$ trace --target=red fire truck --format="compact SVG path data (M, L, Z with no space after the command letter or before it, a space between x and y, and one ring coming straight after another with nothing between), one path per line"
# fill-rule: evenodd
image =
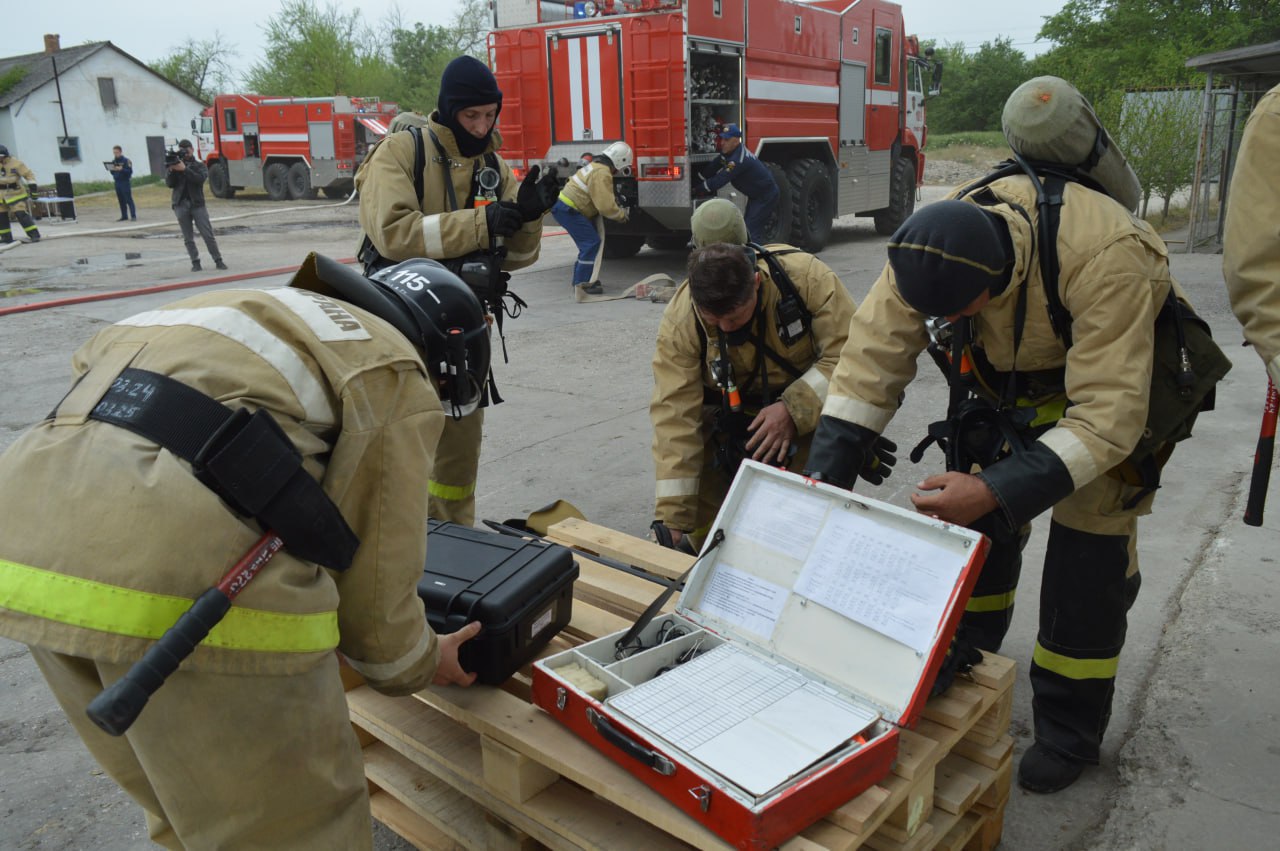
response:
M251 94L216 95L213 105L192 123L200 156L209 168L209 190L217 197L230 198L240 189L262 186L273 200L314 198L318 190L333 199L347 196L353 189L353 176L367 149L386 134L398 105L373 98L328 97L318 98L271 97Z
M644 244L672 248L685 246L694 205L693 178L708 169L717 154L717 129L732 122L742 127L747 147L770 166L781 191L773 237L815 251L828 243L834 215L873 215L879 233L890 233L912 212L924 165L926 76L936 92L942 70L920 55L917 38L905 36L901 6L883 0L616 0L496 0L488 55L505 97L500 120L504 158L518 168L559 163L565 178L582 156L618 139L628 142L635 153L634 173L618 179L619 192L635 203L628 225L608 224L607 254L628 257Z

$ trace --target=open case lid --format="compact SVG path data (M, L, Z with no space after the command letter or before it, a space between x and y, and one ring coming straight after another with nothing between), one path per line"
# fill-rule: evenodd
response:
M726 539L698 563L679 598L679 613L709 629L803 671L815 679L868 701L898 725L911 725L920 712L986 554L987 540L979 533L756 462L743 462L706 540L722 529Z

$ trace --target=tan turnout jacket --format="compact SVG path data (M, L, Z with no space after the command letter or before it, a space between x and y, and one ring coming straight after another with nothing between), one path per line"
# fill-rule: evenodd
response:
M1246 125L1230 187L1224 239L1223 273L1233 310L1243 326L1246 339L1262 358L1273 381L1280 385L1280 170L1280 85L1269 91L1257 104Z
M977 314L974 344L983 350L996 370L1008 371L1014 368L1013 329L1019 283L1027 281L1027 306L1023 337L1015 365L1020 372L1065 367L1066 396L1073 402L1061 419L1038 440L1064 464L1076 489L1123 461L1134 448L1145 426L1153 358L1154 320L1173 282L1163 241L1150 226L1104 196L1068 182L1058 235L1060 298L1072 318L1073 344L1069 353L1050 325L1031 225L1008 202L1016 203L1037 223L1034 188L1026 177L1008 177L991 184L1000 204L987 207L1010 225L1016 257L1011 284ZM856 313L823 413L882 433L896 411L899 395L915 375L918 356L928 343L924 316L907 305L899 294L891 267L887 265Z
M720 392L712 377L711 365L718 357L717 331L706 327L695 309L687 279L677 290L661 321L653 363L655 384L650 410L654 431L652 449L656 472L656 518L675 529L693 531L697 512L700 472L703 468L706 436L703 428L704 390ZM786 346L778 335L776 312L781 295L763 259L758 260L765 333L770 348L803 373L797 379L763 354L771 396L782 400L795 423L800 441L806 445L817 425L828 390L829 381L843 348L855 305L842 282L829 267L811 254L798 252L777 257L813 316L812 335L805 335L792 346ZM738 387L751 386L743 392L743 407L757 413L761 406L756 346L750 342L728 349ZM769 248L782 252L790 246L774 245ZM704 352L698 329L706 341Z
M12 156L0 158L0 205L7 203L16 203L24 199L27 195L27 184L36 183L36 177L29 167L20 160Z
M588 218L593 218L598 214L614 221L625 222L628 218L628 211L617 204L614 186L612 170L603 163L593 162L582 167L567 181L560 194L560 199Z
M439 152L424 128L423 139L425 158L423 199L419 206L414 184L415 144L411 132L392 132L372 149L357 173L355 183L360 196L359 219L362 228L382 256L395 261L424 257L441 260L459 257L489 248L489 236L484 207L466 208L472 197L475 162L484 168L484 154L469 158L461 156L452 131L440 124L434 111L428 124L449 156L448 166L438 162ZM542 220L524 223L517 233L505 239L507 255L502 268L508 272L532 265L539 256ZM514 202L520 185L505 161L497 157L501 175L500 198ZM445 181L446 172L451 180L459 209L450 211ZM501 148L501 137L495 128L489 151Z
M182 608L217 581L262 534L255 522L234 513L173 454L119 426L85 418L125 366L162 373L202 391L231 408L267 409L287 434L361 541L350 569L338 574L280 551L237 598L224 626L241 632L213 633L183 665L183 670L264 675L297 673L315 666L336 648L379 690L406 694L427 685L435 670L439 651L416 590L426 555L427 479L445 415L416 350L390 324L351 305L296 287L260 291L234 290L203 294L133 316L102 330L73 356L77 383L58 408L58 416L29 429L0 459L0 635L59 652L111 662L136 661L152 642L128 618L162 603L117 589L163 595ZM13 563L66 577L65 592L35 599L40 614L20 611L33 601L23 595ZM263 651L264 625L253 620L262 614L278 628Z

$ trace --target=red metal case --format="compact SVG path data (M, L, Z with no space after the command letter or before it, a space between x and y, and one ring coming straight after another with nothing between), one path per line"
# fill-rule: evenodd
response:
M739 848L772 848L885 777L897 756L899 728L913 726L925 702L989 546L983 535L761 464L745 462L712 528L724 532L723 544L706 552L686 583L675 615L659 616L639 634L639 652L618 653L618 633L544 659L534 666L533 701L699 822ZM768 764L774 740L825 736L806 715L791 727L774 715L749 729L770 731L745 748L714 744L681 747L682 733L664 726L665 704L647 719L635 710L641 694L653 691L670 669L687 663L697 689L709 665L747 655L749 668L766 667L841 707L838 712L875 718L868 727L846 739L843 726L830 729L837 742L830 750L819 740L813 761L794 769ZM740 685L723 680L726 694ZM708 704L724 700L708 692Z

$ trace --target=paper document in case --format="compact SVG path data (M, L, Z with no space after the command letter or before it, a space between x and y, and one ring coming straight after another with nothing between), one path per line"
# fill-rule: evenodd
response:
M673 745L756 797L764 796L862 733L881 716L875 709L854 704L796 672L729 644L724 644L606 701L620 714Z

